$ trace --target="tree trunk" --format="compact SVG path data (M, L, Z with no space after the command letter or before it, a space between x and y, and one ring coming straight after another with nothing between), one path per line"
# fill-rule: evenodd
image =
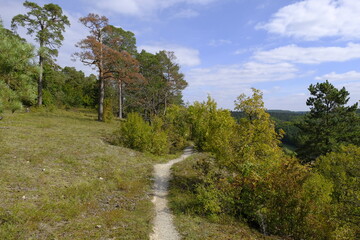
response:
M98 65L99 71L99 97L98 116L98 121L104 121L104 107L105 89L104 79L103 58L103 53L102 40L102 36L101 34L99 39L100 41L100 52L99 67Z
M100 71L99 78L99 98L98 115L98 121L102 121L104 120L103 115L104 117L104 105L105 91L105 87L102 71Z
M119 97L118 101L119 107L118 118L122 119L123 117L123 113L122 115L123 110L122 93L122 83L121 79L118 83L118 89Z
M43 50L40 50L39 63L40 70L39 74L38 85L38 99L37 104L38 106L42 106L43 100L42 92L43 86L43 62L44 60L42 56L40 55L42 54L41 51ZM40 44L40 49L42 49L42 44Z

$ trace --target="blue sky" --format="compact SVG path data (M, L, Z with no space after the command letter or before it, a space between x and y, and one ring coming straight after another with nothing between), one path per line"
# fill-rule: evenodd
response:
M160 50L174 51L189 86L184 92L185 102L204 101L209 93L222 108L233 109L236 97L243 93L250 94L253 87L263 90L265 105L268 109L307 110L308 86L313 83L322 82L327 79L338 88L345 86L350 93L351 104L360 100L360 0L182 0L80 0L76 1L60 0L47 1L37 0L35 2L41 5L51 2L60 5L68 16L72 24L65 34L65 39L57 62L62 66L72 66L91 74L91 68L83 66L80 62L71 62L71 54L77 51L74 45L88 34L87 29L78 22L79 17L85 16L89 13L97 13L108 17L111 24L136 33L138 50L144 49L154 53ZM0 0L0 15L6 28L10 26L11 18L17 14L27 12L22 6L23 1L13 0ZM19 34L25 37L25 32L20 29Z

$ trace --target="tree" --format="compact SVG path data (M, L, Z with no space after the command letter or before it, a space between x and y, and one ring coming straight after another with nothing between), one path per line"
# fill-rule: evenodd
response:
M117 84L118 100L118 117L123 119L123 111L124 93L123 89L126 85L139 80L143 82L143 76L139 72L139 62L134 58L137 53L136 44L136 40L135 36L132 32L123 30L122 28L118 28L111 25L108 25L106 33L104 39L104 44L121 53L122 58L111 66L110 67L114 73L113 77Z
M176 61L176 57L174 53L175 52L161 51L158 54L160 59L160 63L163 67L163 73L166 83L163 90L164 108L164 115L166 112L168 104L182 104L182 95L181 91L187 87L188 83L184 79L184 74L180 73L180 68Z
M304 120L297 125L301 129L303 140L303 145L299 148L298 153L303 162L310 162L314 160L319 156L330 152L336 149L339 144L344 143L360 144L360 125L359 118L356 112L358 105L357 103L350 106L346 106L349 100L349 94L344 87L339 90L326 80L326 82L313 85L311 84L308 88L312 96L308 98L306 103L310 108L310 112L306 115Z
M73 55L77 56L85 65L91 66L95 66L98 71L99 92L98 111L98 120L103 122L104 118L104 110L105 88L105 81L108 79L114 79L114 74L118 71L113 67L120 63L124 56L119 52L104 43L105 37L109 30L108 19L104 16L100 16L96 14L91 13L86 17L80 18L80 20L86 27L90 29L90 35L75 45L83 50L82 52L78 52Z
M180 71L180 67L175 62L175 55L171 52L161 51L156 54L149 53L144 50L138 54L137 58L140 63L140 73L147 79L147 84L140 86L141 90L137 92L141 94L136 99L136 103L139 107L144 112L145 118L150 119L151 115L165 114L167 106L171 104L182 104L182 96L181 91L187 86L187 82L184 79L184 75Z
M336 238L339 239L357 239L356 236L360 236L360 147L352 145L342 146L337 150L319 157L315 164L315 169L333 183L334 189L332 195L332 202L335 212L335 219L333 220L337 226L337 235L350 234L349 238Z
M51 60L59 54L56 48L60 47L64 38L62 33L65 31L65 25L71 26L67 16L63 15L61 7L55 4L46 4L42 7L33 2L25 1L23 5L30 10L25 15L19 14L12 19L12 28L15 29L19 25L23 27L27 26L27 34L31 35L35 35L35 39L39 44L39 65L40 69L38 81L38 106L42 105L43 98L42 94L43 84L43 65L45 60Z
M34 104L36 97L35 85L31 76L37 71L31 61L34 56L34 47L7 29L3 28L0 21L0 95L0 104L4 108L9 109L13 112L21 108L23 104L30 106L30 105Z

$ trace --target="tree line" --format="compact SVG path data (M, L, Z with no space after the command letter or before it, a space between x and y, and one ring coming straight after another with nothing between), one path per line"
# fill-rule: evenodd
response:
M89 31L89 35L75 45L80 50L72 55L83 63L97 70L97 76L93 75L88 76L72 67L61 68L55 63L59 48L64 40L63 32L66 26L70 26L69 20L63 13L61 7L55 4L46 4L42 7L33 2L25 1L23 5L28 9L27 13L14 16L12 20L12 30L5 29L0 23L1 42L0 46L1 70L0 93L0 110L9 109L13 112L20 109L24 106L35 106L96 107L98 112L98 120L103 121L115 114L121 119L127 112L138 111L148 120L152 114L164 114L169 104L182 104L182 91L187 85L173 52L161 51L155 54L149 53L144 50L137 52L135 35L131 32L109 24L108 18L91 13L79 20ZM32 35L38 44L37 48L28 43L15 32L18 27L26 27L28 35ZM38 60L35 64L35 56Z

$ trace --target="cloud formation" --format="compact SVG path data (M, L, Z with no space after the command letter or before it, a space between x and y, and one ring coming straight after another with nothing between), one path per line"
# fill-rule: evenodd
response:
M179 4L194 5L206 5L217 0L105 0L101 1L95 0L87 0L87 2L93 4L97 8L129 16L142 17L146 16L150 16L154 14L159 11L172 7ZM190 9L182 13L182 17L196 16L196 11L189 12Z
M191 86L215 86L224 89L229 89L236 88L245 84L252 84L262 82L277 81L288 80L294 78L298 70L294 65L287 63L266 64L254 62L248 62L244 64L240 64L221 66L215 66L211 68L197 68L193 69L187 73L187 80L188 78Z
M290 45L273 49L266 51L259 51L254 54L254 58L260 61L273 63L276 62L287 62L309 64L318 64L326 62L343 62L355 59L360 59L360 44L348 43L346 47L309 47L307 48L299 47L296 45Z
M211 41L207 44L210 46L214 47L218 47L220 46L232 44L232 41L225 39L216 39L218 40L212 39L214 40L209 40Z
M333 37L350 40L360 39L360 20L359 16L360 8L359 0L304 0L285 6L273 15L270 21L264 24L260 24L256 27L259 29L264 29L271 33L279 34L283 36L299 38L305 40L317 40L326 37Z
M192 9L185 9L181 10L175 14L174 13L173 18L191 18L196 17L200 14L198 12Z
M325 75L316 77L315 79L319 81L323 81L328 80L334 82L334 81L338 82L345 81L347 82L358 81L360 82L360 72L354 71L350 71L345 73L340 74L333 72L326 74Z

